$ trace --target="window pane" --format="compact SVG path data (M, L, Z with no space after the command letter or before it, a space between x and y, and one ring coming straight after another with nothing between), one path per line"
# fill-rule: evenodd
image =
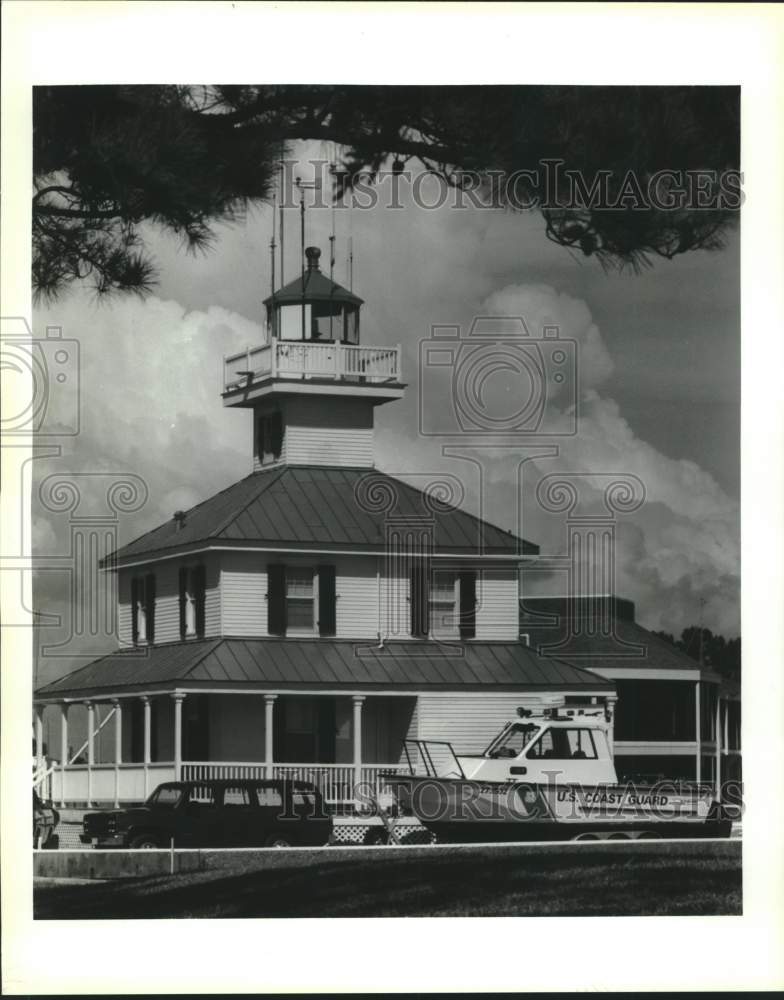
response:
M287 603L287 622L289 627L294 628L305 628L312 629L314 624L314 619L313 600L290 599Z
M282 795L279 787L273 786L257 786L256 790L259 806L266 807L279 807L283 805Z
M193 786L188 793L188 802L191 803L197 802L203 805L207 805L211 806L215 804L214 793L214 789L208 786Z
M595 759L597 755L591 731L586 729L575 729L566 731L570 751L573 759Z
M243 787L227 787L224 791L224 806L246 806L250 805L250 796L247 788Z
M287 569L286 573L287 597L313 598L313 568L306 568L304 569Z

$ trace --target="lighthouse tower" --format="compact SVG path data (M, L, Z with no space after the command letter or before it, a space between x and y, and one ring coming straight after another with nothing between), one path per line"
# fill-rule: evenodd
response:
M265 299L267 342L224 359L224 406L251 408L254 422L254 469L259 470L280 464L367 467L373 466L373 427L375 406L403 397L405 386L401 381L401 345L382 347L361 345L360 314L362 299L324 275L319 268L320 249L308 246L304 273Z

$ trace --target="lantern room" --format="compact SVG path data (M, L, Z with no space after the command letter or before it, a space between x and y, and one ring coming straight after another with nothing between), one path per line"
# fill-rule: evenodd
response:
M359 344L359 313L363 300L327 277L320 271L319 260L321 253L318 247L307 247L305 251L306 267L301 275L265 299L267 326L271 337L284 341Z

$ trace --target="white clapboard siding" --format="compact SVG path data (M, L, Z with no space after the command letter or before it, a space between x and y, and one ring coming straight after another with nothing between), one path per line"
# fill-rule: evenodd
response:
M469 753L481 753L506 722L515 716L517 707L526 702L524 696L518 693L478 694L474 695L420 695L418 701L418 739L445 740L451 743L456 752Z
M322 465L346 467L371 467L373 463L373 437L372 428L337 428L325 426L309 427L289 425L286 429L286 462L292 465Z
M364 400L330 398L294 397L285 401L283 417L285 457L287 463L295 465L323 465L347 467L371 467L373 463L373 406ZM328 408L329 420L324 419Z
M476 640L517 640L519 632L519 590L517 569L482 570L477 582Z
M393 640L410 638L411 631L410 614L410 601L409 597L410 583L408 577L401 575L385 576L382 566L381 591L382 633L385 638Z
M156 580L155 621L155 643L160 643L180 641L179 567L174 561L168 561L149 570L154 573Z
M224 553L221 562L220 582L223 635L262 637L267 635L267 591L268 587L266 563L262 556L252 553Z
M336 560L336 632L338 638L375 638L379 632L378 615L378 590L376 572L376 563L374 559L347 558Z
M218 637L222 632L222 615L220 581L220 562L217 554L208 554L204 560L206 575L205 614L205 637Z
M126 647L132 645L132 612L130 594L132 570L119 571L118 599L119 603L118 610L118 639L121 647Z

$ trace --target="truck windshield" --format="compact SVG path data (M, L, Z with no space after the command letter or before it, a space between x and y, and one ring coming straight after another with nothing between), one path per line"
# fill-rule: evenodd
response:
M512 726L490 745L486 754L489 758L517 757L531 741L540 728L536 725L531 723L517 723Z
M174 808L179 802L183 793L181 788L173 787L161 786L154 791L149 797L147 801L147 805L154 805L158 807L164 807Z

